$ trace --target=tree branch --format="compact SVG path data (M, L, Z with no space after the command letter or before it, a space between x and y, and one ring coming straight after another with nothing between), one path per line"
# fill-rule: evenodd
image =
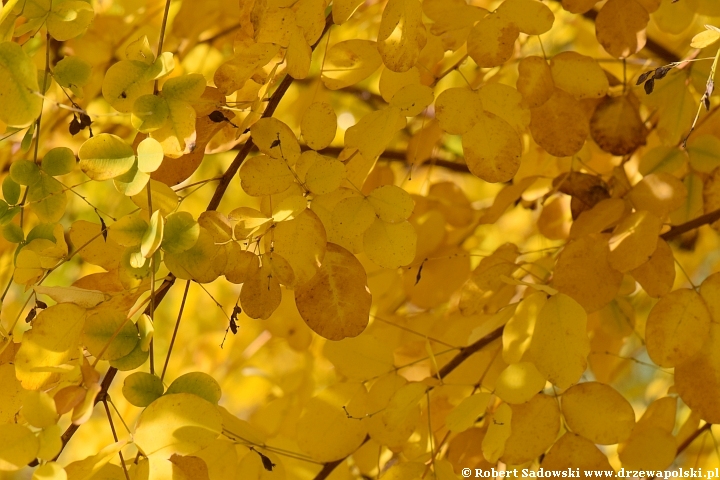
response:
M715 221L720 220L720 209L717 209L680 225L674 226L668 231L660 235L661 238L667 241L679 236L682 234L708 224L714 223Z

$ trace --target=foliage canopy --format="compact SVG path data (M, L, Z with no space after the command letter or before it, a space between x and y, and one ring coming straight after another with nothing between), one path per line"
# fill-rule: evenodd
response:
M0 204L0 477L40 480L457 479L465 468L618 470L718 466L708 437L720 419L720 109L713 93L720 32L720 2L710 0L5 0L0 11L0 177L3 189Z

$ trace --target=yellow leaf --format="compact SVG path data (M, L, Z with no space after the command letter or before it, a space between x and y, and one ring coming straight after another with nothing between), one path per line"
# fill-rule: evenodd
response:
M711 172L720 165L720 138L714 135L707 134L705 135L699 135L693 138L688 144L687 152L689 156L689 160L694 170L701 172L707 173Z
M355 84L365 79L381 66L382 58L378 52L377 43L369 40L351 39L333 45L327 52L325 66L321 77L325 87L331 90L338 90Z
M160 211L156 210L151 216L149 226L141 241L141 252L144 258L150 258L161 245L163 238L165 219L160 215Z
M552 97L539 107L531 109L530 131L535 142L553 156L562 157L575 154L582 148L589 133L589 121L579 102L568 93L556 88Z
M649 174L636 184L626 196L632 203L636 210L646 210L658 217L662 218L669 214L683 205L687 198L687 190L683 182L676 177L668 173L662 172Z
M0 426L0 471L16 471L26 466L29 462L35 458L39 448L39 442L36 436L27 427L17 424L4 424Z
M407 117L419 115L427 106L433 103L434 99L433 89L424 85L414 84L410 84L401 88L391 99L390 105L399 109L401 114Z
M478 123L462 136L463 149L468 167L474 175L490 183L505 182L513 178L520 165L520 158L522 154L522 144L517 133L508 123L491 113L486 112L479 115Z
M700 49L705 48L712 45L717 42L720 38L720 32L713 30L706 30L702 32L695 35L692 39L691 43L691 47Z
M62 287L58 286L54 287L36 286L32 288L39 294L47 295L58 303L73 303L83 308L92 308L105 301L106 297L103 292L96 290L90 290L74 287Z
M537 0L505 0L496 11L498 15L501 15L508 19L518 27L521 32L530 35L540 35L547 32L551 29L554 22L554 16L549 7Z
M201 283L210 283L225 271L227 260L227 254L224 246L215 244L211 234L207 232L204 228L200 228L200 233L197 241L193 247L181 253L175 254L169 252L165 254L164 261L168 269L179 278L188 280L191 279Z
M367 412L367 392L362 384L356 383L340 383L325 389L306 403L303 413L299 417L297 425L297 439L299 447L313 459L320 462L327 462L342 459L356 450L362 443L367 433L367 421L364 417Z
M627 469L636 469L662 471L668 468L674 461L677 454L677 445L672 434L658 427L652 427L633 434L628 441L628 442L618 448L619 456L623 466Z
M720 274L716 273L707 277L700 286L699 292L705 302L711 315L711 320L715 323L720 323Z
M333 20L335 24L340 25L346 22L350 18L360 5L364 4L363 0L339 0L333 1L332 10Z
M676 274L674 257L671 249L665 240L659 238L657 248L648 261L630 272L633 277L642 287L649 296L656 298L661 297L669 293L673 286Z
M33 390L38 390L50 384L60 378L59 373L39 372L34 370L39 367L51 367L66 364L79 358L80 335L85 321L85 309L69 303L53 305L37 315L33 323L33 328L24 334L22 344L16 355L15 361L17 377L24 389Z
M105 467L112 458L116 457L119 451L127 444L126 440L121 442L113 443L101 449L97 454L89 456L82 460L74 461L65 467L68 480L84 480L93 478L97 474Z
M319 150L325 148L332 142L335 137L337 128L337 117L331 105L327 103L315 102L308 107L303 116L301 123L301 130L303 138L309 147L315 150Z
M720 420L720 368L720 326L715 323L712 323L708 334L700 351L689 360L678 365L675 370L675 384L680 397L693 411L698 413L703 420L714 423Z
M250 129L253 141L261 152L274 159L283 159L288 166L292 167L300 156L300 147L296 137L292 130L284 123L274 118L262 118L252 125Z
M491 396L489 393L477 393L463 399L447 416L445 425L452 433L458 433L466 430L470 428L474 425L478 418L484 416L488 406Z
M635 424L635 414L631 405L622 395L610 386L597 382L587 382L570 387L562 396L562 412L570 430L596 444L610 445L625 441L629 438Z
M411 197L406 191L399 187L392 185L385 185L375 189L368 195L367 200L374 209L379 219L389 223L398 223L408 219L412 213L414 207L414 203Z
M583 55L573 51L566 51L558 54L551 59L550 66L551 73L555 86L572 95L577 99L590 98L601 98L605 96L609 87L609 82L606 75L596 60L591 57Z
M435 112L441 128L446 132L452 134L463 134L470 130L479 120L483 111L483 105L479 95L468 88L458 87L445 90L437 97L435 104Z
M272 270L270 262L265 261L261 266L257 274L252 276L246 280L240 294L240 302L244 312L251 318L256 318L267 319L276 310L280 303L282 294L280 288L279 280Z
M219 66L214 75L214 81L219 90L227 96L242 88L258 68L265 66L277 53L280 47L267 43L254 43L252 42L248 45L244 45L243 48L238 49L235 57Z
M608 240L610 235L593 233L576 239L566 244L558 258L553 277L553 286L561 292L571 297L576 301L588 312L597 311L611 301L618 293L623 276L620 272L611 266L608 259L609 253Z
M8 363L0 365L0 383L4 386L0 393L0 422L3 424L13 422L17 413L22 407L24 390L21 386L15 375L15 365Z
M625 213L628 207L622 199L610 198L599 202L591 209L583 211L573 223L570 230L570 239L576 239L591 234L598 234L606 230L607 228L615 226Z
M593 475L595 473L584 473L595 471L611 471L613 470L606 456L598 447L588 440L571 432L566 432L552 447L542 460L541 467L547 471L560 471L579 468L583 476Z
M422 7L419 0L390 0L386 5L383 12L378 33L378 50L386 67L396 72L405 72L414 66L418 59L420 52L426 43L426 31L422 19Z
M2 42L0 46L0 75L4 80L0 86L0 120L9 126L16 127L25 127L34 121L41 112L42 104L42 99L33 93L39 90L36 68L31 59L23 50L19 44L12 42Z
M609 0L601 9L595 21L597 40L610 55L619 58L626 58L642 49L645 43L645 36L644 31L649 21L649 14L641 4L634 0Z
M379 156L386 148L397 132L405 126L406 122L399 109L395 107L388 107L383 109L374 111L366 115L355 125L347 129L345 133L345 148L357 148L364 158L369 159L373 159Z
M232 242L227 246L228 252L228 258L224 273L227 280L235 284L240 284L245 282L250 278L258 273L260 266L259 257L251 252L244 250L238 243Z
M537 394L528 402L517 405L511 405L512 414L510 424L510 435L505 444L504 452L500 459L506 464L519 464L527 462L540 456L556 440L560 427L560 412L556 400L552 397L542 394Z
M292 30L286 52L287 72L293 78L298 79L302 79L306 78L309 72L312 58L312 49L306 40L302 30L296 26Z
M519 61L518 68L518 76L516 87L521 94L526 104L531 108L539 107L544 103L553 95L555 87L553 76L551 74L551 70L547 63L543 58L536 56L526 56Z
M317 155L316 159L309 168L306 173L304 183L310 191L316 194L324 194L329 193L339 188L346 176L346 168L344 164L336 159L321 155Z
M293 219L276 223L272 236L265 236L267 248L272 237L274 251L283 257L291 266L295 276L296 286L302 285L310 280L318 271L324 258L326 248L327 238L323 224L314 212L309 209L305 209Z
M63 467L55 462L49 462L45 464L38 467L33 474L32 480L67 480L67 474Z
M393 370L394 359L392 348L386 343L374 336L366 334L351 338L346 338L339 341L326 342L322 352L339 372L350 379L364 381L377 377Z
M416 252L417 234L413 226L407 220L393 225L378 218L363 234L363 246L368 258L378 265L384 268L395 268L408 265L413 261Z
M649 259L657 247L659 234L662 227L662 222L658 217L647 211L637 211L624 218L615 229L609 241L610 252L608 258L610 265L614 268L624 273L639 267Z
M491 83L482 86L478 92L481 98L486 113L491 113L502 119L512 126L519 134L523 133L529 125L531 116L530 111L524 103L521 93L511 86L499 83Z
M657 365L665 367L673 367L681 364L699 352L707 338L711 322L710 312L701 296L692 289L678 289L662 297L649 313L646 326L646 343L648 354Z
M43 460L50 461L58 455L59 455L63 445L61 437L62 433L60 426L56 424L57 425L52 425L44 429L39 433L38 438L40 443L40 447L37 454L37 458Z
M476 63L481 68L495 67L501 65L511 57L513 52L515 43L520 33L518 26L505 16L496 13L489 15L477 22L470 32L467 41L468 54Z
M527 362L520 362L508 366L499 375L495 385L495 393L504 401L511 404L520 404L528 401L544 388L546 382L544 377L537 369L534 364Z
M143 411L138 420L135 428L134 439L137 446L146 455L151 455L166 459L173 454L189 455L198 451L208 445L218 437L222 430L221 417L217 407L198 396L186 393L179 393L162 396L152 403Z
M381 95L385 101L389 103L392 99L394 95L404 87L412 84L416 85L420 85L420 73L418 67L414 67L405 72L395 72L385 67L381 71L378 87Z
M54 400L46 392L38 391L30 391L25 394L23 402L22 414L29 424L38 428L45 428L55 424L59 418Z
M545 377L560 388L566 388L579 380L587 365L587 356L590 350L590 345L586 330L587 314L580 304L567 295L560 293L550 298L539 312L529 349L526 353L525 359L532 362Z
M637 105L634 105L628 96L620 97L606 97L596 108L590 121L590 133L593 139L601 149L615 155L625 155L633 152L639 147L646 143L646 138L649 132L640 116Z
M489 420L489 426L487 432L482 441L482 452L485 459L489 462L494 464L503 456L506 443L511 434L511 420L513 411L508 404L502 403L497 408Z
M318 334L331 340L340 340L347 337L355 337L364 331L369 319L370 306L372 298L367 288L367 277L364 269L358 260L344 248L328 242L325 257L319 270L313 277L296 288L295 293L296 304L301 315L308 325Z
M504 329L502 338L503 346L503 358L507 363L514 364L520 362L530 345L539 313L547 302L548 296L542 292L535 292L522 300L516 310L513 317L509 320Z

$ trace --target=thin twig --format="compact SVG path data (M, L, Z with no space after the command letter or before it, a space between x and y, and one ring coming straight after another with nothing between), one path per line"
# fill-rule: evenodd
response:
M186 284L177 319L172 336L169 346L168 352L165 361L160 378L163 380L168 366L169 361L175 341L178 332L179 326L183 313L186 300L188 294L189 288L191 282L189 279Z

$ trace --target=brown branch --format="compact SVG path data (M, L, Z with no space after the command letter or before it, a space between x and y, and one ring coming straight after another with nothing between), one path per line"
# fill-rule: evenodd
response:
M242 147L228 168L223 175L217 188L206 210L208 211L217 209L231 181L248 155L255 146L251 137ZM294 80L290 75L286 75L269 100L261 118L268 118L273 115L281 100ZM323 33L315 44L311 48L313 52L325 34L333 23L332 14L329 14L326 18L326 23Z
M687 232L708 224L710 224L720 219L720 209L717 209L680 225L674 226L668 231L659 236L661 238L667 241L679 236Z
M456 162L433 157L422 163L417 167L434 165L445 169L461 173L470 173L468 168L465 163ZM401 150L387 150L380 155L380 159L396 162L406 162L406 152ZM328 147L317 152L326 155L333 155L337 156L343 149L339 147Z
M442 380L472 355L502 336L504 325L503 325L470 345L461 348L459 353L454 356L450 361L439 370L438 375Z
M439 370L438 375L441 379L446 377L472 355L491 343L495 340L501 337L505 326L502 326L468 346L461 348L459 352L444 366ZM342 459L325 463L319 473L312 480L325 480L333 471L340 464L348 457ZM362 442L361 446L368 441L370 437L366 436L365 440Z

